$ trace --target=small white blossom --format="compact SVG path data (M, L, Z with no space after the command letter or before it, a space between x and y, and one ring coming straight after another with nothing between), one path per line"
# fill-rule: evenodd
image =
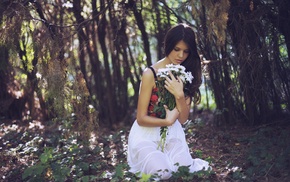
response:
M183 83L185 83L187 80L186 75L181 75L179 76Z
M168 64L167 66L166 64L166 68L160 68L158 71L157 76L161 78L166 78L169 74L170 71L174 76L179 76L183 82L184 83L189 82L191 84L194 77L192 76L191 72L185 72L185 67L181 65Z

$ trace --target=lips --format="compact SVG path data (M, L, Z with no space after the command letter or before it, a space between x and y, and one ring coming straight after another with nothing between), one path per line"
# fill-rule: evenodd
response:
M182 63L184 61L182 60L178 60L177 58L176 62L178 63Z

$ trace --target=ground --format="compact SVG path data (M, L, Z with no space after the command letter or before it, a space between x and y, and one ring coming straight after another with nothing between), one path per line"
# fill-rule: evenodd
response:
M121 170L126 171L125 163L126 143L130 126L123 126L115 130L105 129L99 130L97 135L92 135L91 142L91 147L95 150L85 150L79 151L79 145L73 139L69 144L68 139L64 140L58 138L65 138L65 133L60 128L49 126L37 121L3 121L0 130L0 160L1 164L0 173L0 181L37 181L31 179L38 177L42 177L44 181L72 181L79 175L78 179L85 179L84 176L88 176L95 177L99 175L108 177L97 181L115 181L111 179L120 179L120 176L129 179L131 175L125 174L112 178L112 172L120 170L118 163L124 164ZM198 157L210 161L213 170L212 173L196 177L191 177L192 181L254 181L259 182L270 181L290 181L290 127L289 120L285 119L258 126L233 125L221 126L217 126L211 121L205 122L205 117L201 116L185 126L186 137L193 157ZM53 172L56 165L59 165L59 170L63 172L60 176ZM179 177L172 181L191 181L189 178ZM44 148L51 148L55 147L53 151ZM78 151L77 156L71 151ZM29 171L29 166L36 166ZM77 170L80 165L81 170ZM93 172L92 169L98 170ZM57 153L59 155L56 160ZM99 162L91 162L95 160Z

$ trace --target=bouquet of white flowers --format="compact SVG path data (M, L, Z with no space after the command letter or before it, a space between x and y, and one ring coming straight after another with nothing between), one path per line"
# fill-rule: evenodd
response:
M175 108L176 104L174 96L164 87L165 83L165 78L169 76L169 72L170 72L176 77L180 77L184 85L187 83L192 83L193 77L191 73L192 72L187 72L185 71L185 67L181 65L177 65L170 64L166 65L166 68L159 69L157 73L156 88L157 97L158 99L156 103L153 107L153 113L158 113L159 118L165 118L166 114L164 107L164 105L167 105L169 110L171 110ZM168 127L161 127L160 131L161 141L160 145L158 146L161 146L161 149L163 152L166 139L167 131Z

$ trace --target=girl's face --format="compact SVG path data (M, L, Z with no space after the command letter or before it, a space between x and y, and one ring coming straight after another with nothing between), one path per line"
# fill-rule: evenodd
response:
M185 61L189 54L189 49L186 43L182 40L178 42L170 53L167 57L171 62L173 64L180 64L184 61Z

